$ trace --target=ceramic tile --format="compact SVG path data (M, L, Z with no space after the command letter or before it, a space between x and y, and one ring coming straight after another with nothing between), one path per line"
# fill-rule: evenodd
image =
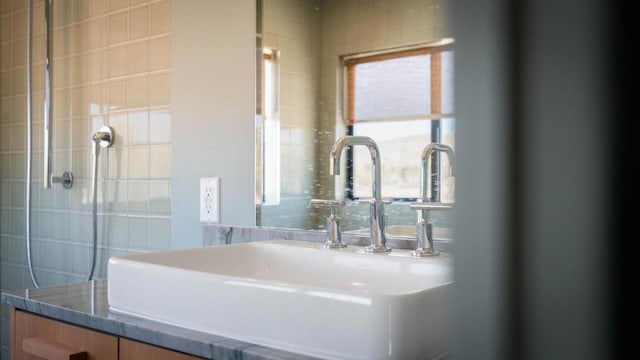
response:
M148 71L149 47L149 43L145 40L128 45L128 74L136 74L146 72Z
M0 97L8 96L11 95L12 86L11 88L12 72L10 71L2 71L4 72L0 72ZM4 119L0 119L0 122L4 121ZM0 116L4 116L1 113ZM1 103L0 106L2 106Z
M81 54L72 58L71 67L72 65L72 84L78 86L87 86L89 75L89 54ZM84 103L86 106L86 98Z
M20 68L14 70L12 78L12 92L14 95L26 93L26 75L25 70L24 68Z
M84 20L89 17L89 3L85 0L72 0L71 4L73 17L74 22L79 22Z
M7 125L7 126L0 127L0 151L7 151L11 150L12 144L12 135L11 126ZM4 173L3 176L4 178Z
M68 89L54 89L53 94L53 112L56 119L69 119L71 116L71 91Z
M6 129L10 129L10 133L11 139L10 138L11 149L15 151L25 151L26 137L26 125L15 125Z
M20 179L24 176L25 172L25 163L24 154L10 154L11 161L10 168L10 177L13 178Z
M128 247L131 248L146 249L148 246L148 219L146 218L128 217Z
M7 207L11 206L12 199L12 185L10 182L6 181L0 181L0 207ZM4 156L0 156L0 161L4 160ZM3 179L5 174L1 174ZM2 229L0 229L1 233Z
M54 151L61 150L65 150L70 148L71 142L71 121L59 120L52 122L52 130L55 135L52 142ZM67 171L59 167L64 167L68 168L69 164L67 160L63 163L59 164L58 170ZM67 154L63 154L68 158Z
M90 23L85 22L76 24L73 28L73 37L72 39L74 48L74 52L82 52L87 51L91 48L90 45L90 37L89 33ZM75 15L86 17L86 13L79 12ZM84 9L86 6L77 6L76 9ZM84 5L86 0L81 0Z
M53 192L53 207L58 210L68 210L70 207L70 190L65 189L61 186L52 186L52 188L47 190ZM54 174L62 174L62 172L58 172L54 170Z
M170 248L170 242L171 224L170 219L149 218L149 247L155 249L162 250Z
M149 151L148 147L129 147L129 165L128 163L129 171L129 178L136 179L149 179Z
M68 87L71 83L72 74L71 59L68 57L61 58L56 58L55 69L56 69L53 73L53 84L55 84L57 88L64 87Z
M69 235L69 213L55 213L53 216L53 238L61 240L67 240Z
M108 12L109 10L109 4L107 1L103 0L87 0L88 2L88 8L89 16L93 17L96 16L102 15Z
M90 247L84 245L74 244L70 244L68 247L70 263L70 271L77 273L86 273L90 266L90 257L91 251Z
M90 214L69 214L69 238L71 241L89 243L92 241L92 220Z
M24 211L22 210L12 210L10 211L11 215L11 233L17 236L24 236L25 229L24 226Z
M171 171L171 150L169 145L159 145L155 146L150 146L150 178L158 179L161 178L169 178Z
M149 139L150 143L154 144L157 143L169 143L171 140L171 114L168 110L166 111L154 111L150 113L150 119L149 126L150 130Z
M116 77L123 76L127 74L127 46L125 45L111 48L108 51L108 73L111 78Z
M107 178L112 179L121 179L128 178L128 149L125 147L111 147L101 161L107 162ZM119 134L114 136L120 136Z
M3 214L0 218L0 229L2 229L2 233L7 235L11 233L10 228L11 230L11 217L9 212L7 211L8 212L3 212Z
M147 214L149 210L149 183L145 181L133 181L128 183L128 193L127 197L128 205L128 212L138 214Z
M7 124L9 124L11 120L12 114L13 100L10 98L3 98L1 99L0 100L0 123Z
M0 1L0 14L6 14L10 12L14 9L14 2L11 0L3 0L5 1Z
M43 241L39 240L33 242L33 252L32 254L34 262L37 261L37 262L41 268L54 269L56 264L54 259L55 245L53 242L47 241Z
M149 6L143 6L138 8L132 9L129 13L129 40L137 39L145 37L149 35Z
M127 183L123 181L113 181L111 182L107 182L106 187L106 196L105 194L107 209L110 212L127 212Z
M127 112L119 112L117 113L109 114L108 119L108 125L113 129L114 135L113 146L120 147L128 144L127 136L128 132L127 117Z
M110 21L109 17L103 17L90 21L88 27L88 33L89 49L97 49L105 47L109 44L109 36L110 34L109 29ZM103 0L93 0L96 1L105 1Z
M14 27L12 26L13 20L13 16L9 14L4 15L0 16L0 42L6 42L12 39L13 37L12 28ZM0 3L4 3L4 1L0 1Z
M89 114L93 115L100 114L107 112L108 106L108 93L109 89L107 85L103 84L90 84L88 90Z
M123 216L108 216L107 223L107 233L108 245L111 247L125 247L127 242L128 230L128 221L127 217Z
M120 10L126 7L128 1L126 0L108 0L109 2L109 10L111 11L115 11Z
M151 34L154 35L170 32L171 30L171 1L163 1L151 5Z
M26 33L26 24L27 20L26 15L26 10L15 11L12 16L13 24L12 22L13 28L12 37L15 39L25 37Z
M97 81L102 80L107 78L109 74L109 69L107 65L108 62L107 57L108 52L104 50L98 50L100 51L93 52L88 55L89 57L88 61L89 63L88 70L89 76L88 74L89 81Z
M89 148L87 146L87 149L75 151L72 152L72 166L74 177L74 182L84 180L90 181L92 176L91 170L92 166L90 158L91 157ZM75 182L74 185L75 188Z
M44 99L44 96L42 92L44 88L44 71L39 71L42 69L43 63L34 61L33 65L31 68L31 88L33 96L33 102L38 101L42 102L42 100L37 99Z
M49 189L45 189L41 186L36 186L38 187L35 187L34 197L37 196L39 200L41 210L42 209L52 209L53 207L53 197L54 199L53 193L54 192Z
M51 51L54 59L58 59L61 57L70 55L73 51L72 46L71 35L72 27L64 27L62 28L54 28L53 37L52 47Z
M126 81L122 80L116 80L118 81L113 81L109 83L109 98L108 107L110 111L126 108Z
M170 198L171 194L170 185L170 181L154 181L149 183L149 205L150 213L154 214L163 215L170 215L171 211L171 205Z
M11 187L12 189L12 194L11 203L13 207L16 207L23 208L25 204L25 183L21 181L19 182L13 182Z
M77 168L74 171L74 182L73 187L70 191L70 210L77 211L91 211L93 206L92 202L91 193L91 179L86 178L82 179L79 179L77 173L78 173Z
M170 93L171 81L170 74L166 73L159 74L154 74L149 77L149 106L165 106L170 105Z
M9 238L0 237L0 260L3 262L7 262L11 261L12 257L11 250L11 243Z
M146 76L142 77L131 78L127 80L127 100L128 108L138 108L143 107L148 105L148 80Z
M149 40L149 48L150 68L152 71L157 70L170 69L171 65L171 38L172 37L168 36Z
M12 44L10 43L2 43L4 44L0 44L0 70L8 70L11 68L12 64Z
M114 14L109 17L109 44L116 44L127 40L128 26L128 19L127 12L123 12Z
M70 1L66 1L56 5L60 6L52 6L53 16L53 24L56 24L56 26L61 26L66 25L72 22L73 18L72 17L72 10Z
M139 111L135 112L128 112L128 144L133 145L149 144L149 122L148 118L149 114L147 111Z
M13 67L25 65L26 57L26 40L22 39L23 40L17 40L13 43L12 56L12 63Z
M71 104L72 116L77 117L81 117L85 118L89 114L88 99L88 87L86 86L72 88L71 93Z
M91 147L91 142L90 140L91 134L89 130L89 120L85 117L72 120L71 125L71 147L75 149L85 149L87 152Z

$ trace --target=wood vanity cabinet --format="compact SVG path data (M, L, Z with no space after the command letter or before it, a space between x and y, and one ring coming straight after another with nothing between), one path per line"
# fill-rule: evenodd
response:
M13 308L10 312L11 320L11 360L35 359L64 360L114 360L118 359L127 360L144 360L148 359L165 360L191 360L200 358L159 347L61 322Z

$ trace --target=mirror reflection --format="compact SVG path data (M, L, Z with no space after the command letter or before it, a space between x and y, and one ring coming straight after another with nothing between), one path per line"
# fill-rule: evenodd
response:
M410 209L409 203L421 197L421 179L420 168L422 151L429 143L443 143L455 149L455 124L453 104L453 41L445 21L446 12L438 0L391 0L353 1L329 0L258 0L256 127L256 220L257 226L305 229L324 229L328 211L308 206L311 199L345 199L348 205L338 210L343 231L361 231L369 228L369 206L366 200L372 196L371 156L365 147L348 148L343 155L340 176L331 175L329 169L330 150L336 139L344 135L361 135L371 137L379 147L382 173L381 192L386 202L386 223L388 229L397 228L411 236L415 230L417 212ZM437 153L432 160L434 181L429 197L447 202L454 202L454 181L448 170L448 158ZM446 214L438 214L435 221L447 225Z

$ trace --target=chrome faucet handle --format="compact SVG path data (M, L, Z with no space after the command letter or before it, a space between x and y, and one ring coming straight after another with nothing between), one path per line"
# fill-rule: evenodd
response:
M423 257L438 256L440 252L436 252L433 245L433 225L428 218L428 211L433 210L447 210L452 208L452 204L435 203L427 202L418 202L409 204L411 209L421 211L421 215L416 226L416 236L417 246L415 250L411 253L413 257Z
M337 208L342 207L347 203L343 200L334 200L312 199L309 205L316 207L328 207L330 211L330 214L326 221L327 233L327 240L322 246L327 249L343 248L348 245L341 243L340 219L337 215Z
M410 208L413 210L447 210L452 209L453 205L453 204L446 203L424 202L415 202L410 204Z

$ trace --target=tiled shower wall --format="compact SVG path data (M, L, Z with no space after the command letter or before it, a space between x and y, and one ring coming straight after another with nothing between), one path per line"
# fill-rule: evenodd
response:
M50 189L42 189L43 139L43 27L44 7L42 1L34 0L33 49L33 134L32 225L33 261L37 278L45 286L85 280L90 261L92 221L90 192L92 157L89 136L103 125L111 125L115 134L114 146L100 153L98 206L99 216L97 277L106 277L106 259L115 254L169 248L170 242L171 103L170 99L171 51L171 0L53 0L53 72L53 169L56 177L69 169L76 179L71 190L65 190L57 183ZM31 287L26 261L25 238L26 134L26 14L27 0L0 0L0 287L4 290ZM7 308L2 306L2 358L8 358L8 329Z

